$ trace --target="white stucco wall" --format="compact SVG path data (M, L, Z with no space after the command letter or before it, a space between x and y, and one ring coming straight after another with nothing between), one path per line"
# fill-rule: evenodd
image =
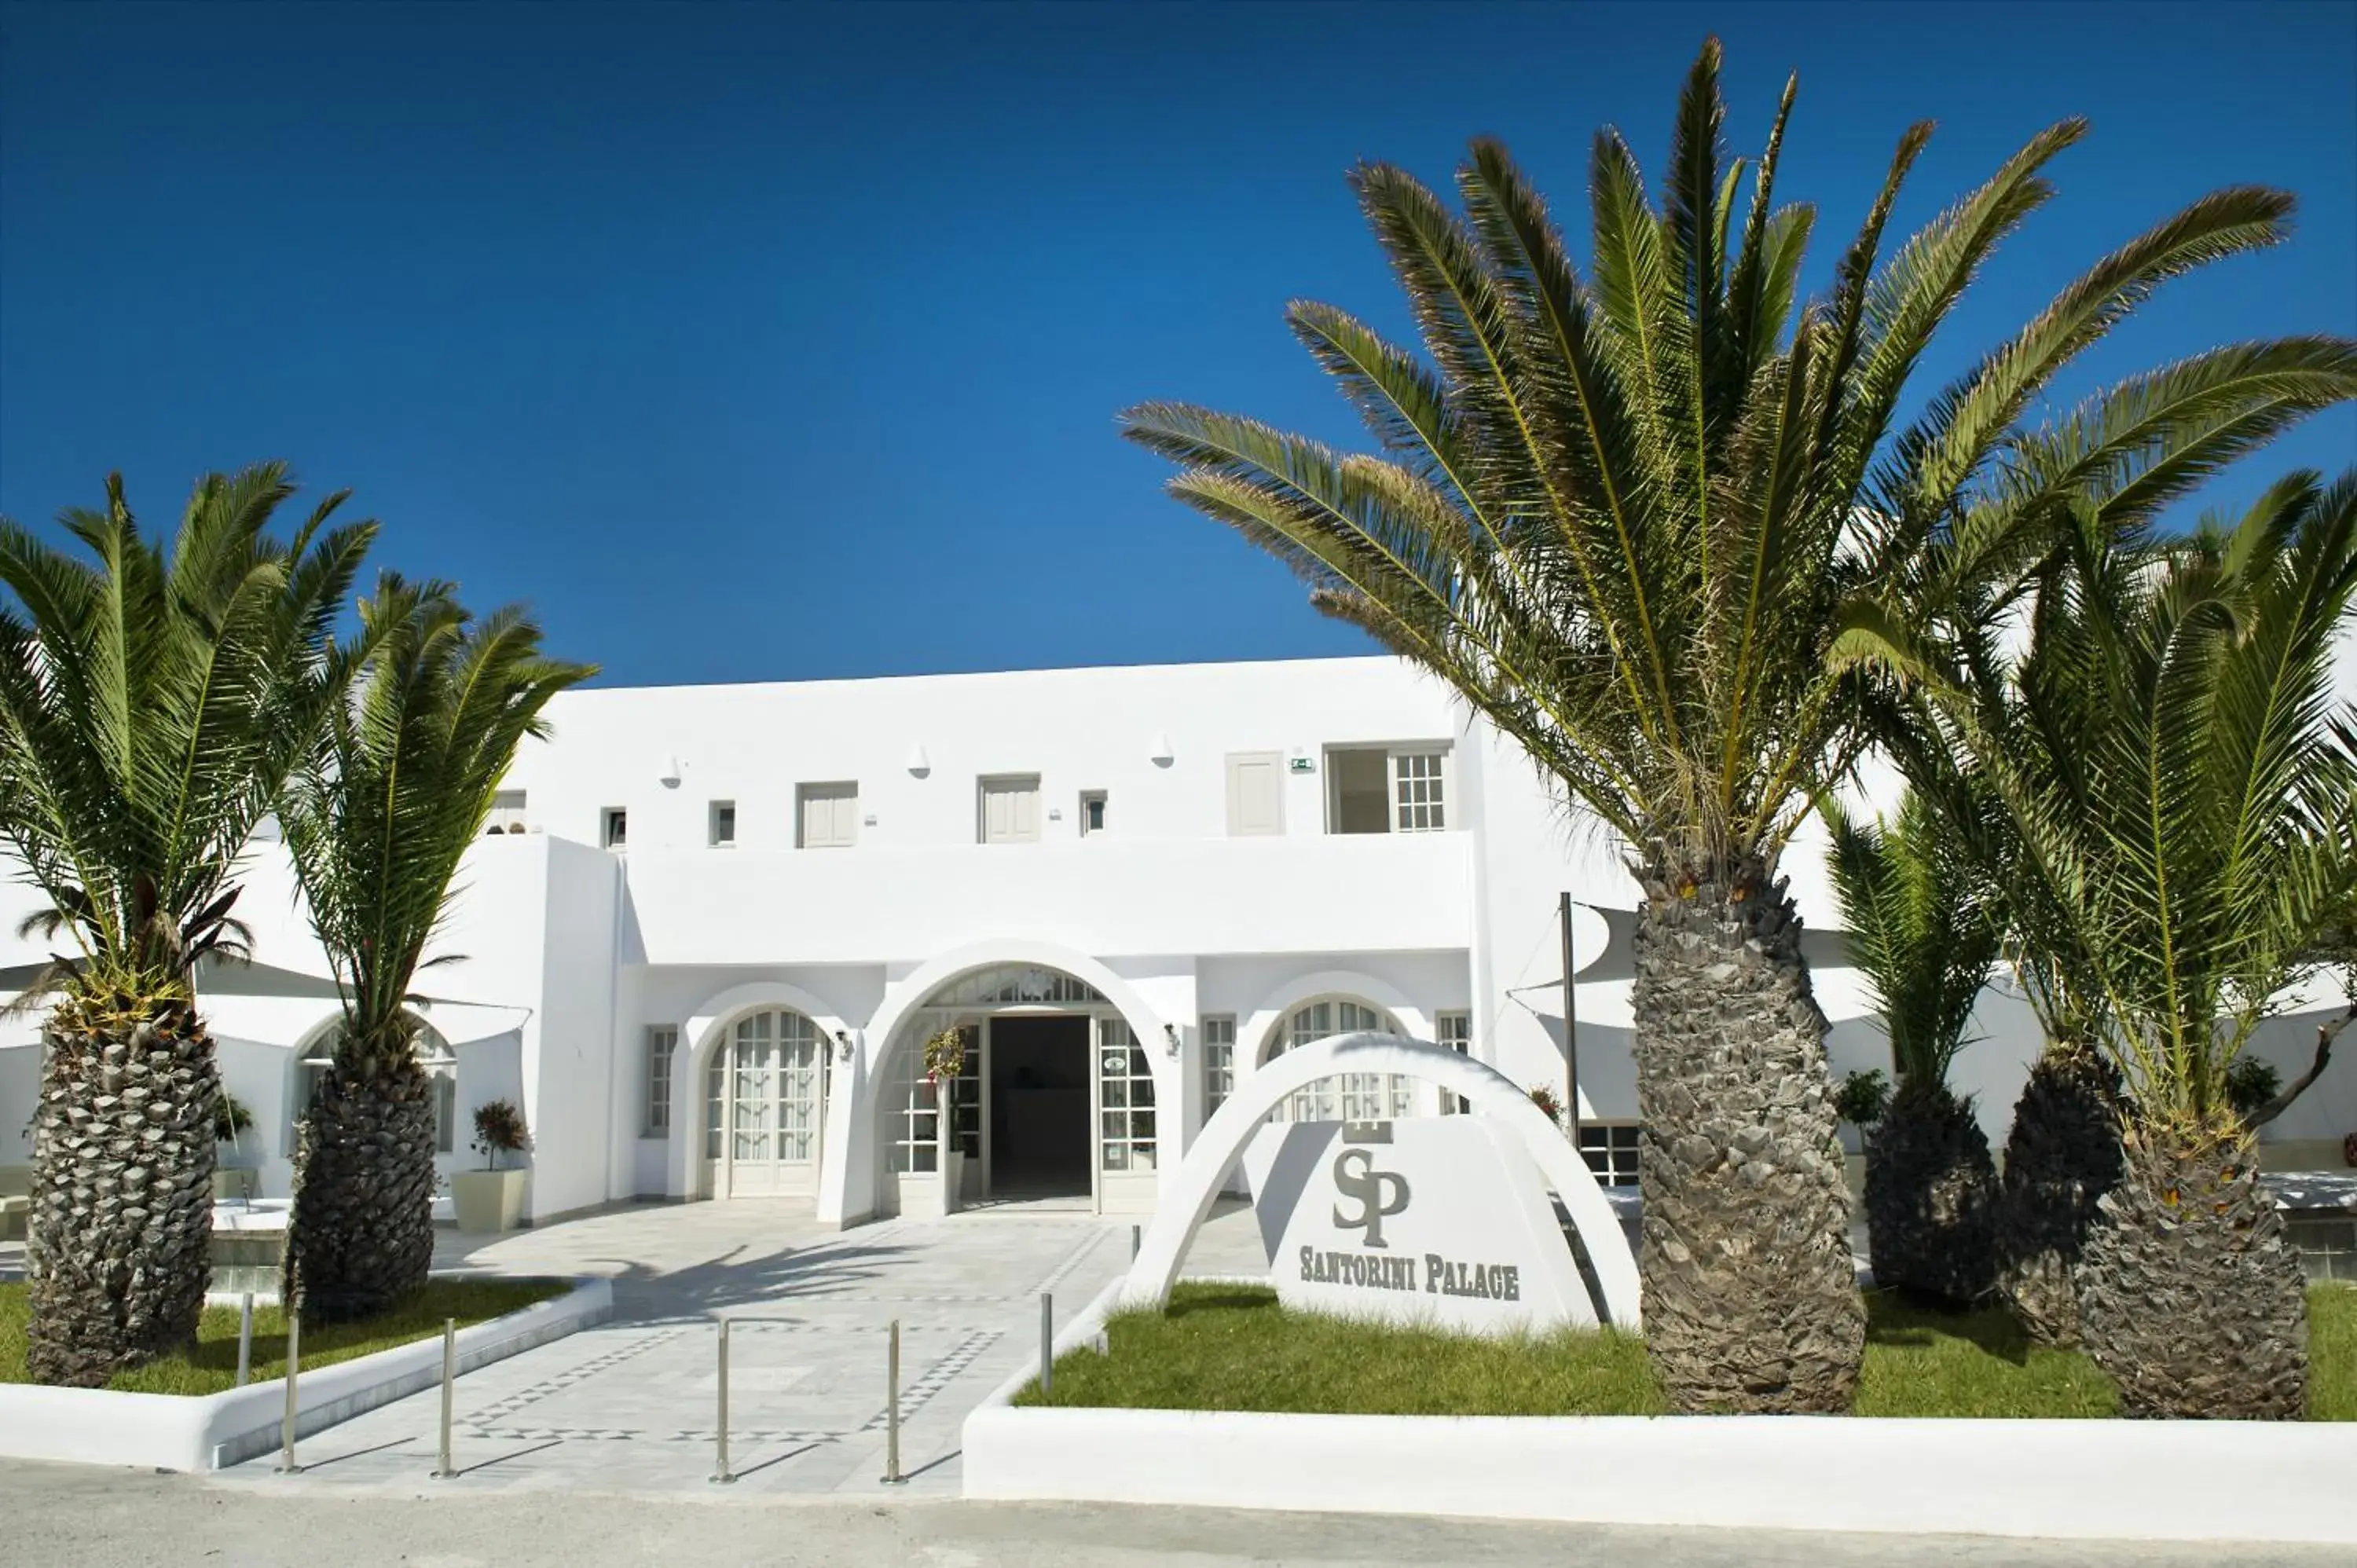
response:
M703 1088L684 1040L673 1087L673 1143L643 1137L646 1029L684 1025L745 987L781 987L855 1036L856 1056L837 1076L861 1096L829 1144L864 1167L833 1174L827 1200L856 1217L875 1191L874 1090L902 1038L874 1026L906 1015L909 986L949 953L1034 950L1071 955L1118 982L1143 1015L1179 1029L1185 1054L1172 1061L1152 1038L1166 1171L1203 1114L1199 1019L1235 1015L1243 1075L1288 998L1360 994L1423 1033L1441 1009L1470 1010L1475 1055L1522 1085L1563 1081L1558 896L1625 910L1636 895L1617 844L1560 801L1523 757L1427 678L1388 658L568 693L551 705L552 739L526 746L511 775L532 832L487 837L468 854L450 917L432 950L460 960L419 972L418 989L458 1006L436 1020L460 1054L460 1164L471 1107L500 1094L520 1101L537 1138L529 1211L542 1217L618 1197L682 1194ZM1448 832L1343 836L1326 831L1327 748L1427 743L1448 746ZM283 1187L291 1052L334 1010L332 1001L208 996L230 1086L257 1112L266 1185ZM1636 1116L1627 981L1583 981L1577 1000L1583 1115L1618 1121ZM2039 1036L2026 1008L1998 987L1986 994L1956 1076L1998 1140ZM241 873L259 962L324 975L281 847L264 844ZM1228 836L1225 758L1253 750L1307 761L1284 776L1285 832L1267 837ZM1856 972L1824 965L1815 974L1835 1073L1889 1062ZM1044 810L1038 843L977 844L977 779L997 773L1039 773ZM0 1021L0 1164L21 1163L37 1070L34 1019ZM857 783L858 843L849 850L793 847L798 783ZM2268 1136L2318 1142L2357 1126L2357 1069L2341 1062ZM1813 825L1783 865L1812 928L1838 925ZM2314 1016L2270 1023L2254 1047L2292 1077L2308 1061ZM0 963L35 962L45 950L13 931L33 893L12 883L0 899ZM1606 924L1583 908L1575 919L1580 964L1601 954ZM737 844L708 846L709 805L735 802ZM1080 792L1107 791L1107 830L1080 835ZM596 848L608 807L629 811L627 852ZM1889 805L1898 780L1870 768L1861 804ZM2341 674L2357 691L2357 656Z

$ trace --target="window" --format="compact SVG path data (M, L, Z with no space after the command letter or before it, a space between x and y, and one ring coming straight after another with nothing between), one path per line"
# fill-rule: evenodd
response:
M1276 752L1232 754L1226 757L1228 832L1232 836L1281 835L1284 832L1283 792L1283 757Z
M1446 798L1447 748L1421 745L1394 747L1352 747L1329 749L1327 755L1329 832L1339 833L1368 833L1436 832L1447 828Z
M2311 1281L2337 1280L2357 1282L2357 1218L2316 1209L2286 1214L2284 1230L2285 1240L2298 1259L2305 1276Z
M645 1051L646 1072L643 1135L651 1137L668 1136L671 1125L671 1100L670 1075L678 1036L677 1027L661 1026L647 1029Z
M1469 1011L1439 1011L1435 1016L1436 1043L1451 1047L1459 1054L1469 1056L1470 1036L1470 1018ZM1469 1102L1462 1097L1448 1097L1454 1112L1460 1114L1469 1112Z
M856 843L858 820L857 784L851 782L804 784L798 788L797 846L802 848L850 847Z
M979 779L978 842L988 844L1038 842L1039 835L1040 806L1040 779L1037 774Z
M1278 1113L1280 1119L1292 1122L1340 1121L1360 1122L1390 1120L1415 1115L1415 1079L1398 1075L1350 1073L1319 1079L1297 1091ZM1370 1005L1349 999L1328 999L1297 1007L1280 1028L1272 1055L1333 1036L1367 1031L1397 1034L1395 1022Z
M607 849L622 849L627 843L627 810L622 808L608 808L602 813L601 843Z
M489 828L490 832L521 833L526 831L527 791L521 789L501 789L494 793Z
M1233 1064L1236 1021L1232 1015L1204 1016L1200 1022L1206 1103L1205 1118L1215 1112L1233 1091Z
M709 810L709 843L715 847L734 847L736 841L736 809L734 801L715 801L711 803Z
M1083 837L1103 832L1106 826L1107 794L1103 790L1082 791L1080 798L1079 822L1080 834Z
M1609 1187L1631 1187L1639 1183L1638 1162L1641 1128L1634 1122L1581 1122L1578 1133L1578 1148L1600 1184Z
M896 1078L898 1090L889 1101L890 1169L898 1174L930 1174L940 1170L940 1095L936 1084L925 1076L921 1036L933 1031L929 1025L900 1052ZM964 1025L960 1029L963 1046L963 1061L954 1090L955 1122L952 1132L955 1146L971 1156L979 1155L979 1026Z
M1402 832L1439 831L1445 828L1445 812L1442 753L1427 752L1396 753L1391 757L1395 830Z
M1155 1096L1150 1063L1125 1021L1107 1017L1098 1022L1100 1067L1101 1168L1107 1172L1154 1171L1157 1161Z

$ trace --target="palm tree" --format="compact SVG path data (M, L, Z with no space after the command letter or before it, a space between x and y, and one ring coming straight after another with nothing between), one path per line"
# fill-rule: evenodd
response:
M345 493L329 496L283 546L263 532L294 489L282 464L265 464L198 482L169 555L142 535L113 475L103 510L69 510L60 523L94 562L56 550L18 525L0 521L0 574L16 605L0 607L0 831L51 908L27 926L73 944L26 993L57 996L44 1026L28 1249L27 1371L38 1381L88 1386L192 1340L209 1277L218 1069L191 983L197 960L237 949L243 931L231 918L238 856L341 693L345 670L333 647L334 615L375 532L374 523L327 527Z
M411 584L388 572L361 608L366 647L350 697L324 725L319 743L291 783L281 815L306 901L343 994L343 1020L298 1128L295 1197L285 1268L287 1297L317 1320L345 1320L379 1313L425 1283L431 1263L435 1133L432 1083L416 1058L413 979L445 915L461 858L481 832L497 789L523 737L545 734L540 715L550 697L596 671L541 656L541 629L515 607L472 619L443 583Z
M2280 239L2290 199L2258 188L2210 195L2106 256L1907 424L1896 417L1916 361L1982 262L2050 192L2040 170L2084 131L2071 120L2036 136L1994 175L1885 259L1887 218L1929 127L1910 129L1826 300L1799 306L1795 285L1814 211L1773 197L1791 86L1757 166L1724 159L1715 41L1687 78L1658 209L1622 138L1601 133L1592 158L1593 272L1581 275L1541 197L1496 142L1477 141L1458 177L1463 216L1396 166L1361 166L1351 184L1408 299L1432 364L1326 305L1295 304L1289 323L1372 428L1383 456L1348 456L1253 421L1170 402L1129 409L1125 434L1183 466L1172 493L1281 558L1309 582L1313 604L1440 675L1622 842L1642 894L1634 1001L1639 1102L1646 1123L1641 1261L1649 1353L1679 1407L1777 1411L1846 1410L1863 1348L1864 1317L1846 1238L1848 1210L1817 1009L1778 859L1799 822L1870 743L1867 674L1836 657L1846 631L1900 618L1930 542L1957 528L1964 498L2012 478L1954 547L1988 569L2011 566L2016 538L2078 487L2013 462L2023 416L2055 373L2173 274ZM2093 460L2145 476L2132 505L2152 505L2356 381L2348 345L2297 338L2219 352L2127 383Z
M2357 710L2331 699L2332 642L2357 596L2357 471L2328 488L2306 473L2275 485L2230 529L2207 519L2190 538L2160 542L2088 531L2072 544L2070 564L2040 583L2023 653L1994 663L2011 698L1992 724L1987 699L1945 693L1954 742L1999 801L2018 854L2008 900L2038 912L2055 956L2049 967L2126 1091L2113 1104L2121 1171L2089 1229L2072 1273L2081 1338L2136 1414L2294 1418L2303 1413L2307 1359L2303 1282L2271 1201L2257 1183L2254 1129L2227 1090L2231 1068L2281 993L2329 957L2331 933L2357 886L2348 830L2357 789ZM2072 716L2063 746L2023 715L2050 702Z
M1867 1138L1865 1200L1872 1269L1877 1283L1949 1305L1970 1305L1990 1292L1995 1282L1994 1220L1997 1173L1971 1102L1950 1089L1946 1078L1998 952L1999 928L1988 890L1936 812L1910 795L1889 825L1863 824L1830 804L1826 811L1833 843L1831 863L1853 958L1875 988L1898 1079L1896 1093Z
M2043 873L2066 886L2088 928L2114 1023L2104 1038L2132 1095L2123 1139L2126 1168L2076 1271L2084 1342L2136 1413L2297 1419L2305 1413L2305 1288L2270 1196L2256 1182L2255 1137L2226 1091L2229 1068L2349 897L2348 803L2357 787L2357 756L2349 729L2357 707L2332 702L2332 644L2357 596L2357 470L2328 489L2303 474L2273 487L2230 532L2207 527L2096 612L2104 658L2089 671L2113 696L2112 720L2083 749L2093 812L2083 818L2023 779L2007 791Z

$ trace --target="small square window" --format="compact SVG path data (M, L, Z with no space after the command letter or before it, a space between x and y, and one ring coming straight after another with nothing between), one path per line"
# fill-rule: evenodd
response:
M622 849L627 843L627 810L622 808L608 808L604 811L602 820L602 844L608 849Z
M713 847L734 847L737 836L736 807L733 801L713 801L710 807L709 842Z
M1081 836L1104 832L1106 826L1107 794L1103 790L1082 791L1080 800L1079 822Z

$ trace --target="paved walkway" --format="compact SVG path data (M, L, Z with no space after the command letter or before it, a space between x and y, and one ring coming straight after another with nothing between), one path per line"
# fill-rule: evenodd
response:
M156 1564L229 1563L240 1568L587 1568L592 1565L716 1568L1270 1568L1280 1563L1334 1568L1622 1568L1636 1563L1650 1568L2347 1568L2347 1549L2118 1543L1584 1526L1061 1504L986 1504L920 1498L759 1497L740 1487L652 1497L486 1491L467 1483L420 1482L404 1495L338 1496L312 1487L227 1489L197 1477L22 1464L0 1472L0 1568L152 1568Z
M615 1320L464 1376L457 1384L453 1455L458 1480L434 1484L439 1390L420 1393L304 1440L299 1477L276 1476L273 1455L223 1473L226 1484L282 1488L408 1491L427 1484L468 1489L707 1490L716 1463L717 1314L730 1316L730 1462L738 1493L958 1493L958 1436L965 1415L1037 1353L1039 1293L1052 1292L1059 1326L1076 1315L1128 1264L1130 1225L1011 1205L937 1220L893 1220L837 1234L769 1203L743 1201L630 1208L500 1238L443 1237L436 1269L488 1274L594 1274L613 1280ZM1189 1259L1190 1273L1265 1273L1249 1211L1234 1210L1208 1224ZM885 1487L887 1342L893 1319L901 1321L901 1462L908 1484Z

